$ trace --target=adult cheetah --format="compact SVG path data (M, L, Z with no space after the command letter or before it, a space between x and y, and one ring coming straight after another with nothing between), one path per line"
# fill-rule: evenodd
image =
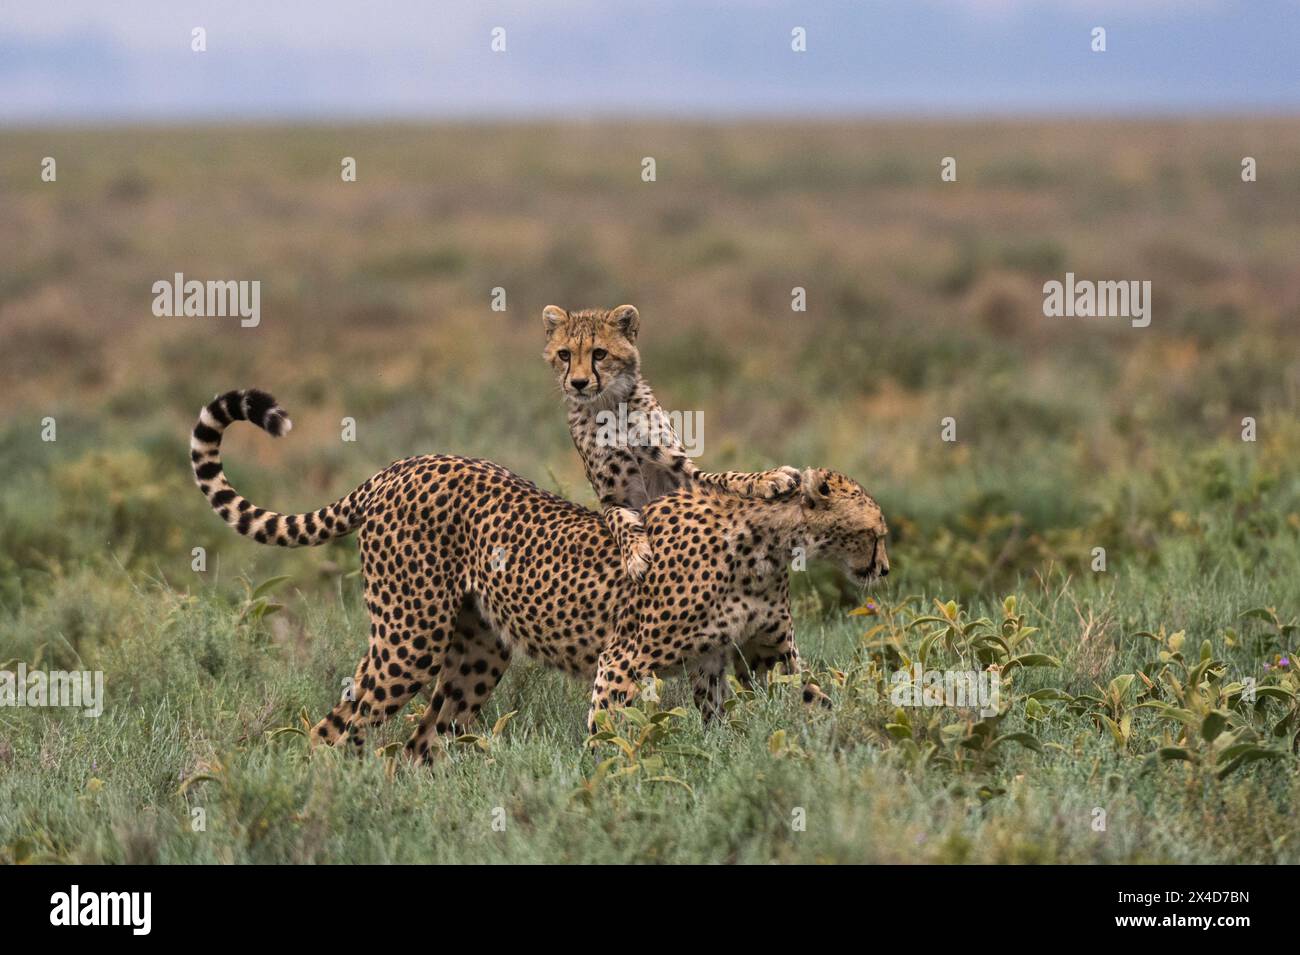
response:
M313 741L364 743L365 731L400 711L413 695L433 684L431 703L405 747L409 756L427 759L437 735L473 721L517 650L593 683L588 729L598 710L630 699L649 675L686 665L697 703L707 717L719 712L727 652L735 647L746 659L745 677L764 677L776 664L803 673L789 615L787 566L796 546L812 557L836 558L862 583L888 573L885 522L878 506L855 482L834 472L810 469L802 473L800 494L773 502L747 499L704 486L682 488L648 504L641 517L658 558L640 585L621 574L619 549L599 513L569 502L488 461L443 455L418 456L395 462L340 499L311 513L283 514L256 507L231 487L222 469L220 438L231 421L249 420L275 436L289 431L291 421L270 395L253 390L223 393L202 409L190 443L195 481L219 515L240 534L281 546L313 545L357 530L371 630L368 650L356 667L352 697L341 701L313 728ZM806 681L804 700L823 703L821 689Z

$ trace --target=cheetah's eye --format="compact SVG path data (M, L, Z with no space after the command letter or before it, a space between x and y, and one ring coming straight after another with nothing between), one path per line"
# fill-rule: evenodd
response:
M571 358L569 350L559 350L557 353L557 357L565 361L567 361Z
M823 482L818 489L818 493L824 496L828 496L830 493L830 488L828 483Z
M594 349L592 353L593 359L597 361L603 360L608 354L606 350L602 349Z

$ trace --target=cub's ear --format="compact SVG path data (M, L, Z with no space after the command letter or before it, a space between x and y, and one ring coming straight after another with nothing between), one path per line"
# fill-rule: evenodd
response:
M609 312L607 320L617 328L630 341L635 341L639 328L639 312L633 305L621 305Z
M553 305L549 305L543 311L543 319L545 330L548 337L554 332L557 327L568 319L567 312L563 309Z
M816 468L807 468L801 474L801 487L804 504L812 509L825 504L829 497L831 492L827 479L827 473L824 469Z

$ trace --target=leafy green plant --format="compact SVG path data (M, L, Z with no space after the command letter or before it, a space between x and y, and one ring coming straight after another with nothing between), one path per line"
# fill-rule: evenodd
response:
M486 734L463 733L454 737L452 741L455 745L462 747L472 747L482 752L489 753L496 742L500 739L508 725L518 711L513 710L501 715L494 723L490 731Z
M918 613L911 609L920 597L908 597L894 605L869 603L853 611L852 615L877 617L878 622L867 630L860 642L869 651L879 650L887 654L886 662L897 667L916 659L926 668L929 664L936 646L940 645L966 665L999 666L1005 671L1020 667L1060 667L1060 661L1050 655L1018 652L1038 631L1038 627L1028 626L1026 614L1017 612L1018 603L1016 595L1009 595L1002 601L1002 618L998 622L986 617L973 618L954 601L934 600L934 613ZM911 631L917 628L927 628L913 650L909 641Z
M731 694L723 701L723 709L729 727L740 732L747 731L754 712L754 706L759 696L752 687L744 686L734 675L728 674L727 679Z
M680 707L662 709L659 704L662 681L657 679L639 695L638 704L597 712L595 719L597 731L586 742L594 750L612 751L611 755L598 761L593 774L585 779L573 795L586 801L592 800L608 781L635 778L643 782L667 783L679 786L693 793L689 784L668 772L667 756L708 757L702 750L672 742L680 737L686 710Z
M1011 742L1041 754L1043 744L1028 730L1005 731L1003 725L1013 713L1032 711L1039 721L1046 717L1044 702L1069 697L1056 689L1023 694L1016 688L1018 673L1025 668L1059 667L1059 661L1050 655L1032 652L1028 646L1039 629L1029 625L1015 595L1008 595L1001 603L1001 620L972 616L955 601L934 601L935 612L918 612L919 598L909 597L893 604L870 602L852 613L877 619L860 640L868 659L854 671L832 671L836 682L850 691L865 691L877 700L891 699L897 682L892 674L910 671L915 662L923 671L936 669L941 660L949 666L984 671L1000 682L994 711L948 706L914 710L895 705L883 725L883 740L890 741L904 763L914 767L941 767L955 773L993 773L1006 744ZM1004 791L998 786L981 787L986 798Z
M1077 713L1088 715L1111 732L1120 751L1129 752L1135 743L1133 710L1151 711L1157 719L1157 732L1144 738L1155 747L1145 754L1149 764L1174 761L1184 762L1221 779L1255 761L1282 759L1288 751L1267 741L1290 734L1297 721L1297 697L1293 673L1261 687L1227 679L1228 663L1215 657L1211 640L1203 640L1194 660L1185 656L1186 634L1182 630L1169 634L1162 627L1158 632L1144 631L1137 635L1157 644L1157 659L1135 673L1116 676L1099 696L1077 695L1069 706ZM1293 753L1300 744L1300 732L1290 745ZM1269 704L1276 704L1283 710L1279 717Z
M1261 657L1273 652L1286 654L1291 646L1291 642L1300 627L1294 617L1284 622L1274 606L1247 609L1239 615L1239 619L1262 621L1266 626L1258 638L1257 651Z
M241 577L240 581L244 588L246 596L240 608L238 618L240 622L258 623L266 617L283 609L283 605L272 602L269 595L282 584L291 578L288 574L271 577L259 584L255 585L245 577Z

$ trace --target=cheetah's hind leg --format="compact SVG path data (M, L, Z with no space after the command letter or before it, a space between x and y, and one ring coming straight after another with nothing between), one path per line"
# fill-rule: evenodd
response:
M418 726L405 745L405 754L412 759L427 760L437 736L464 731L472 725L509 665L511 653L510 647L496 632L479 611L472 598L466 598L457 617L456 628L430 702Z
M442 668L457 609L449 600L444 605L428 604L413 620L408 613L406 624L386 623L373 611L370 644L363 677L355 688L355 699L341 735L335 744L346 738L357 752L363 750L366 728L380 724L403 709L407 702L438 674Z
M330 746L337 745L356 709L356 689L362 685L370 657L369 653L358 663L353 679L343 687L341 698L328 715L317 723L310 732L309 743L312 747L322 743Z

